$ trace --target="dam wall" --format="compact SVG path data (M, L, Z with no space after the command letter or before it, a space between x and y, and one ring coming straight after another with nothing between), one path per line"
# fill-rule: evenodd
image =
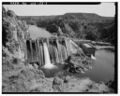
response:
M32 63L36 62L37 64L38 62L39 66L42 66L46 64L47 63L56 64L60 63L63 64L66 59L71 55L73 54L71 53L75 53L69 48L71 48L70 43L69 41L71 40L64 38L37 38L36 40L32 40L30 39L26 40L27 58L27 62Z

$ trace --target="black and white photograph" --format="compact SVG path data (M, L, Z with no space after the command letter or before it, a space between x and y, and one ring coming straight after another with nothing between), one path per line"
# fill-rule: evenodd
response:
M2 21L2 58L2 84L1 86L2 90L2 94L65 94L118 94L118 61L117 63L118 46L117 42L118 38L117 34L118 18L118 2L2 2L2 15L1 13Z

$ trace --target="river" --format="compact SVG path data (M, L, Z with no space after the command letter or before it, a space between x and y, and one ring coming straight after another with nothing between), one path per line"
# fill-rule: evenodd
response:
M92 69L87 71L83 74L82 73L80 74L72 74L76 77L80 77L78 78L87 77L88 77L92 80L96 82L103 81L103 82L107 82L111 80L114 80L114 53L115 52L104 49L100 49L102 50L97 50L95 53L96 61L95 59L93 67ZM53 77L55 73L56 73L63 70L62 67L59 66L59 68L58 66L56 70L56 68L51 70L42 70L44 71L46 76L49 77Z
M89 70L84 74L80 74L75 76L85 77L88 77L92 80L97 82L98 81L102 81L106 82L110 80L114 80L114 52L108 50L102 49L101 50L97 50L95 53L96 60L94 61L95 63L92 69L93 70Z

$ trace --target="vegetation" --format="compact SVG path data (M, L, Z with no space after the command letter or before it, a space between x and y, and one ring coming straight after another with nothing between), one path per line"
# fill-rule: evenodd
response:
M103 17L95 14L89 13L67 13L67 14L55 16L28 16L18 17L21 19L26 20L28 24L34 24L38 26L38 27L42 27L48 30L49 32L54 33L59 33L58 30L58 28L60 28L64 34L70 37L81 39L95 40L100 41L113 43L114 45L115 33L116 33L115 28L115 21L114 17Z

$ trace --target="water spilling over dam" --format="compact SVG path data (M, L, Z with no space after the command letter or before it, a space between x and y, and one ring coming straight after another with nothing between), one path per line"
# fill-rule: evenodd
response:
M51 63L49 51L48 52L48 47L46 43L43 43L44 50L45 62L44 68L53 68L54 67Z
M62 68L72 73L85 73L87 70L92 68L93 60L92 62L91 58L86 55L81 47L76 44L72 39L66 37L62 37L62 36L60 37L52 37L46 38L41 37L36 39L30 39L26 40L27 52L27 62L31 64L37 64L38 68L43 69L49 69L51 70L56 69L61 66L65 66Z
M45 65L46 68L47 64L49 66L56 63L62 63L66 58L67 60L68 54L71 53L67 50L70 48L66 47L69 45L65 43L67 43L67 39L66 41L62 39L60 40L58 40L54 38L38 38L40 39L32 40L28 40L26 41L27 49L27 61L30 62L35 62L39 63L39 66L41 66Z

